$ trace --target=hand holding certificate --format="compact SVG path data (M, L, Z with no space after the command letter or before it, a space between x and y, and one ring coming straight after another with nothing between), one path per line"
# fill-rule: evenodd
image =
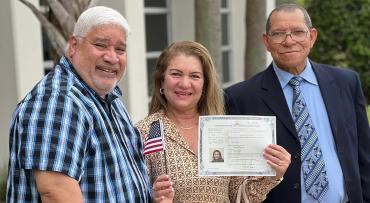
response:
M199 120L199 175L240 176L276 176L275 171L267 162L263 154L265 147L272 143L276 143L276 118L268 116L201 116Z

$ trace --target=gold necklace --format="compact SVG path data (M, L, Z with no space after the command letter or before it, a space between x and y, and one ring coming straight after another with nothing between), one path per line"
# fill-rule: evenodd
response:
M178 119L174 116L169 116L167 113L167 117L171 120L172 120L173 123L178 127L183 130L190 130L194 128L196 125L197 127L197 124L187 127L181 126L179 123ZM173 117L173 119L169 118L172 117Z
M190 130L194 128L195 126L195 125L188 127L184 127L179 125L179 127L183 130Z

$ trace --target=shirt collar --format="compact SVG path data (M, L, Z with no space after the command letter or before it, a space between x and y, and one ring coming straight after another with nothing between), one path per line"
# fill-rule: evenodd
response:
M314 72L311 64L308 59L306 59L307 61L305 69L298 75L302 78L307 82L313 85L318 85L317 79ZM283 89L288 83L295 75L292 74L278 67L274 61L273 63L273 68Z
M80 77L75 69L72 64L66 56L61 57L61 58L59 62L61 64L61 68L62 68L75 75L83 85L87 87L89 91L90 91L103 102L111 102L115 99L122 96L122 93L119 87L117 86L111 91L113 92L108 93L105 99L101 98L95 91L86 84L84 80Z

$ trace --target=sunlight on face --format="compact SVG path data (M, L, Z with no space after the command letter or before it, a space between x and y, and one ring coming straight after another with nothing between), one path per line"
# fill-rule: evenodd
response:
M173 108L179 111L197 111L197 105L201 97L204 83L204 78L203 69L201 64L198 58L194 56L188 56L183 54L179 54L170 60L169 65L165 72L164 80L162 84L162 88L164 89L164 94L167 100L168 106L169 109Z
M310 31L305 23L303 13L297 9L293 11L283 11L275 12L271 15L270 22L270 29L269 33L263 35L263 40L265 45L267 49L271 54L277 66L289 72L296 73L300 73L304 68L306 63L306 59L310 51L313 46L317 36L317 31L313 27ZM278 43L273 39L273 35L280 32L285 33L290 33L290 35L286 36L285 40L279 43ZM299 31L308 33L303 37L302 35L300 38L292 37L291 33ZM293 40L298 39L300 40Z
M70 48L68 53L72 63L79 75L87 84L91 88L101 96L103 97L112 91L124 74L126 63L126 35L121 27L114 25L101 25L103 26L96 27L87 33L85 37L77 37L71 38L69 42Z

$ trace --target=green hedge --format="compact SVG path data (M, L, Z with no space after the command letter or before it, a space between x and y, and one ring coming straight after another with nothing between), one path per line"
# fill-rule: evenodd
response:
M0 202L5 202L6 194L6 178L4 178L0 177Z
M369 37L370 29L370 0L305 0L305 6L312 17L313 26L318 29L318 38L314 47L309 57L317 62L330 64L342 67L348 67L357 71L360 75L365 95L369 104L370 100L370 41Z

